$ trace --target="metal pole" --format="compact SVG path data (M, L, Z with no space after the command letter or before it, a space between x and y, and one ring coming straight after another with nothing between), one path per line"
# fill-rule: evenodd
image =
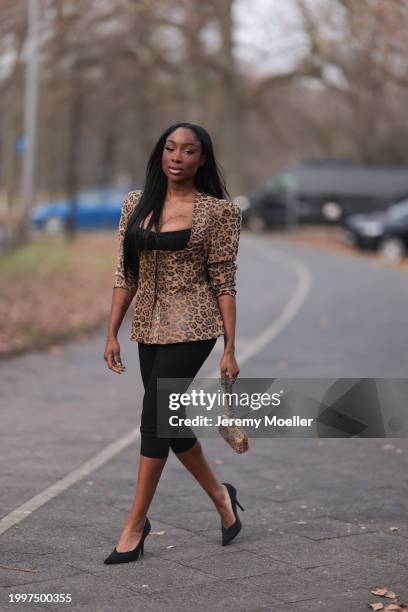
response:
M79 183L80 151L82 123L83 105L83 77L82 72L83 66L83 62L81 58L76 58L73 63L71 69L71 98L69 114L69 136L68 152L67 185L66 191L69 199L69 213L66 219L65 226L65 236L69 242L75 239L77 231L78 188Z
M28 36L26 46L26 75L24 109L24 146L22 181L23 221L22 234L23 232L23 240L27 240L29 236L29 218L30 210L34 200L35 192L35 164L37 125L38 83L39 64L38 51L39 29L39 0L28 0Z

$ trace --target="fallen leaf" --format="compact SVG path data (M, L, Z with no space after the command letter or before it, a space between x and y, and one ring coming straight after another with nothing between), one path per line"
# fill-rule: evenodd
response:
M175 545L169 545L165 548L169 549L177 546Z
M165 531L151 531L150 534L153 535L164 535L165 533Z
M389 598L393 599L397 597L397 595L392 591L387 591L384 596L387 598Z
M369 607L373 608L371 609L373 610L377 612L377 611L384 610L384 607L382 603L372 603L368 605L370 606Z
M386 587L379 587L371 591L371 593L375 595L381 596L385 596L385 592L386 593L390 590Z

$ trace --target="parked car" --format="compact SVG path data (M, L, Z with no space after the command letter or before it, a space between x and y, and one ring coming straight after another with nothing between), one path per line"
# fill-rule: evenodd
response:
M94 230L116 228L119 222L123 201L130 188L122 188L102 187L83 190L78 193L76 211L76 227L80 230ZM67 198L34 206L31 212L31 221L34 228L40 231L52 234L61 232L69 214L70 204Z
M242 211L242 222L244 226L255 232L259 232L272 227L283 226L285 221L286 209L285 203L275 197L260 197L260 195L251 196L249 205L246 209Z
M359 248L364 248L378 251L387 258L396 261L401 261L408 251L408 199L407 199L389 206L384 212L380 211L364 214L356 214L350 215L343 221L343 235L345 242Z
M264 185L253 192L246 197L247 205L241 208L242 212L242 223L251 230L258 232L272 228L281 228L296 222L298 220L301 204L294 195L293 187L293 182L288 174L282 173L282 174L267 181Z

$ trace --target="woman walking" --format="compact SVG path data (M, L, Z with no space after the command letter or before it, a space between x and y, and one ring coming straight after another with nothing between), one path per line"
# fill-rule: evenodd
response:
M135 295L134 313L130 338L137 342L144 393L140 428L141 440L138 475L134 499L116 547L104 562L108 564L136 561L143 552L144 541L151 528L147 513L169 453L170 449L197 480L213 502L221 518L222 545L228 544L240 531L242 526L235 506L242 508L237 499L235 487L228 483L219 483L206 460L200 443L191 430L190 437L159 437L157 433L157 378L182 378L193 380L213 348L219 335L224 335L224 351L220 363L220 375L234 381L240 372L235 357L236 294L235 283L236 263L241 225L241 212L237 205L225 198L227 191L214 156L211 138L205 129L197 125L183 122L171 126L161 135L149 158L143 192L130 191L124 200L119 227L119 248L104 359L111 370L120 374L124 372L117 335L127 309Z

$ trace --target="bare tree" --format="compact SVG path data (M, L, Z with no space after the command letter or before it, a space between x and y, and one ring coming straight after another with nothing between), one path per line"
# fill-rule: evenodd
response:
M160 131L175 121L188 120L203 124L214 137L216 149L232 195L247 191L265 175L305 155L345 156L367 161L406 161L408 156L407 93L408 8L404 0L290 0L297 10L298 22L287 33L288 48L301 38L304 51L284 70L258 71L256 64L251 71L238 54L235 17L236 0L80 0L42 0L41 47L41 86L37 178L39 196L73 195L85 185L108 184L125 175L136 186L142 181L148 154ZM19 158L15 149L16 138L21 133L24 50L26 23L24 0L2 0L0 24L0 57L10 57L8 69L0 72L1 150L0 182L10 204L16 200L19 183ZM262 44L278 52L270 39Z

